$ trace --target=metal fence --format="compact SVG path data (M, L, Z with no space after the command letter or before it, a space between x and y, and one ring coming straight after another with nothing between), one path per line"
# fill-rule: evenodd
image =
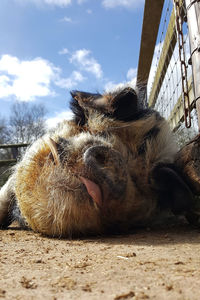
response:
M11 151L11 158L7 159L0 159L0 167L14 165L16 163L19 156L19 148L25 148L30 144L25 143L22 143L18 144L0 144L0 151L2 151L6 149L10 149Z
M160 11L157 20L159 19L159 26L154 23L155 8L152 8L152 1L146 0L145 5L145 9L143 23L143 29L141 43L140 55L137 80L138 84L145 82L146 86L146 92L148 105L159 111L161 115L169 121L171 127L174 131L184 124L187 128L191 127L198 131L198 127L197 116L195 106L195 98L193 90L193 82L191 60L189 34L187 22L187 11L184 0L175 0L177 1L167 0L153 1ZM146 36L151 36L150 49L155 49L149 56L149 58L145 58L144 45ZM143 69L151 63L151 67L146 74ZM144 63L143 67L141 61L149 59ZM147 20L149 15L151 15L151 19ZM151 29L153 33L152 38Z

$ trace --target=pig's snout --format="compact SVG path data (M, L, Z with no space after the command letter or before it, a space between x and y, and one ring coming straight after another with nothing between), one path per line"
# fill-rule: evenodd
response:
M116 151L113 150L108 147L104 146L93 146L89 148L88 148L84 154L84 162L87 166L91 167L95 166L98 168L105 167L106 165L107 164L111 162L111 158L113 154L117 159L116 155Z
M93 181L99 185L102 191L103 199L119 199L123 198L126 191L127 183L127 165L121 154L121 153L106 146L101 146L97 145L91 147L86 150L83 156L84 163L86 167L88 177Z

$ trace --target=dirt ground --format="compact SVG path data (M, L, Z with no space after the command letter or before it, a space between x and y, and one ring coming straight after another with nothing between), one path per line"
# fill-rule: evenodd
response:
M191 228L187 225L180 225L169 229L149 230L151 229L138 230L128 235L89 238L77 240L67 240L51 239L29 231L20 230L13 225L7 230L0 230L0 299L55 299L111 299L115 300L124 299L175 299L186 300L200 299L200 230Z

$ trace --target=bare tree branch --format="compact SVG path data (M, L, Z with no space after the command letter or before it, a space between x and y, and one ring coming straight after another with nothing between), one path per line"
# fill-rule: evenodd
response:
M32 105L26 102L17 102L15 103L14 103L11 109L11 114L9 124L10 140L14 143L28 143L32 142L36 139L43 135L45 132L45 124L44 117L46 113L46 110L43 104L34 104Z

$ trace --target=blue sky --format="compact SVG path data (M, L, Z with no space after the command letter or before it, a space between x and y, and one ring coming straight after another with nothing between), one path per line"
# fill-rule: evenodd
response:
M76 89L91 92L101 92L112 89L125 83L134 84L138 63L144 4L144 0L0 0L0 105L1 109L0 116L5 118L9 116L10 108L15 101L25 101L44 104L47 109L48 126L52 126L59 120L70 115L69 110L70 90Z

